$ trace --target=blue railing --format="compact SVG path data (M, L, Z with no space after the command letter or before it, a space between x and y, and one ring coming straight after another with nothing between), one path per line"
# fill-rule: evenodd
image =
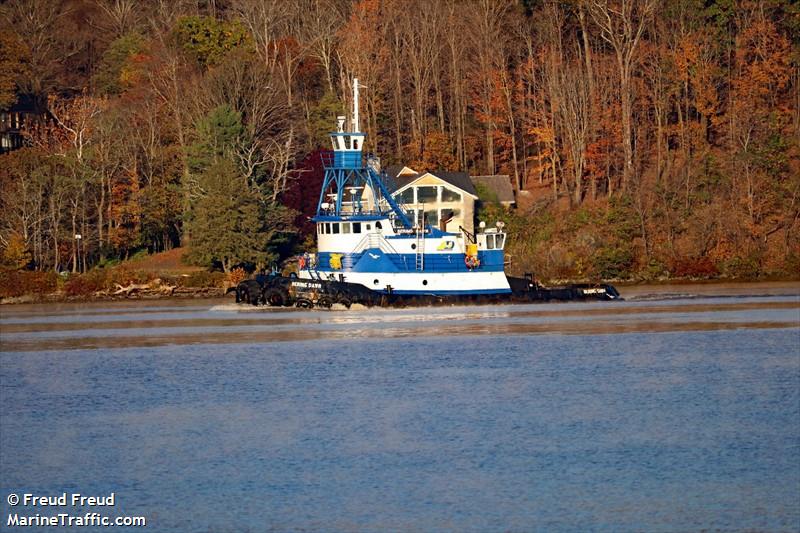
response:
M362 152L358 151L329 151L329 152L320 153L324 168L329 169L360 169L364 167L362 159Z

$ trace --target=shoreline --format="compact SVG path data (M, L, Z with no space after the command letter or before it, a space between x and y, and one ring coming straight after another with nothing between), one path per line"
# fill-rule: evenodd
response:
M221 288L200 288L189 291L182 291L169 294L152 293L125 295L90 295L72 296L56 293L40 295L36 294L28 294L14 297L0 298L0 306L28 304L46 304L110 302L157 301L167 301L206 300L222 298L225 296L225 290Z
M621 292L623 297L646 294L648 289L658 293L670 294L665 289L699 290L703 293L711 293L726 294L720 290L730 289L734 292L744 292L755 288L792 290L800 296L800 278L788 279L745 280L729 279L686 279L677 278L673 279L640 282L620 281L608 281ZM223 299L227 296L224 288L208 287L206 288L183 288L170 294L156 293L135 293L128 295L107 295L100 294L73 296L56 293L40 295L30 294L14 297L0 298L0 306L87 303L120 302L171 301L180 302ZM558 283L547 284L544 286L555 286L572 283L585 283L585 281L575 281L559 280Z

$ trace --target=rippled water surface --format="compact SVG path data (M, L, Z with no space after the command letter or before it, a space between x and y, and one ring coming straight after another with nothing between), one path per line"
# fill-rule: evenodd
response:
M800 531L800 287L796 284L622 289L625 302L319 311L269 310L240 307L227 300L7 306L0 308L0 490L3 502L2 531L9 513L25 511L4 501L11 492L117 494L113 515L145 515L151 531L714 531Z

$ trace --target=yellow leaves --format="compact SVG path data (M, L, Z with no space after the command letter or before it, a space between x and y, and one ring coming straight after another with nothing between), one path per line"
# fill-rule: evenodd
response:
M2 254L2 264L13 269L21 269L26 267L32 260L31 254L23 237L17 233L13 233L9 239L6 247Z
M528 129L528 134L534 137L536 141L545 144L551 144L555 139L555 134L553 128L549 126L543 126L539 127L532 127Z

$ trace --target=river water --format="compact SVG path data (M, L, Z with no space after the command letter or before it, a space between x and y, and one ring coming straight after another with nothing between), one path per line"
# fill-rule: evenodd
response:
M146 516L149 531L225 532L255 531L800 531L800 284L750 284L622 288L625 302L316 311L253 309L222 300L7 306L0 308L0 485L3 532L10 514L54 514L77 509L9 506L7 495L115 494L115 507L90 509L106 515Z

